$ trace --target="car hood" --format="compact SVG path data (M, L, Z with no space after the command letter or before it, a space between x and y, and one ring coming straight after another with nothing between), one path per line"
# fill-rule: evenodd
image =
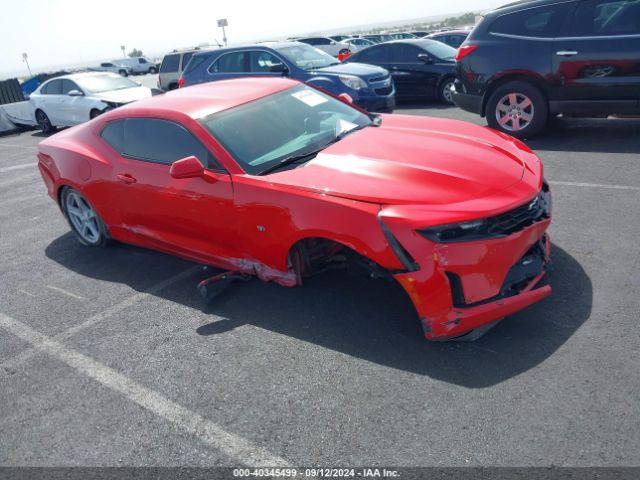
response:
M152 92L150 88L142 86L135 87L98 93L91 96L105 101L124 104L152 96Z
M358 63L342 63L326 67L315 69L309 73L317 73L339 75L353 75L365 78L376 76L383 76L388 74L388 71L381 67Z
M353 133L322 151L315 159L297 168L276 173L263 177L274 183L339 197L380 204L428 204L437 205L458 203L500 193L522 180L526 165L525 158L537 158L524 145L509 137L475 125L449 120L392 115L384 117L382 126L365 128Z

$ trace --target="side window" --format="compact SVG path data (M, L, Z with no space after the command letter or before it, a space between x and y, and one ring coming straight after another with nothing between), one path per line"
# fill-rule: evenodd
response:
M530 8L520 11L502 15L496 19L490 27L490 33L504 34L516 36L547 38L551 38L555 36L563 22L569 10L569 4L564 3L540 7Z
M173 72L177 72L178 70L180 58L180 54L173 54L171 55L166 55L163 60L160 68L160 72L165 73Z
M392 62L397 63L421 63L417 56L422 53L419 49L412 45L410 45L399 43L391 46L391 54Z
M331 40L328 38L320 38L316 39L316 45L320 45L322 46L331 44Z
M43 93L51 95L57 94L61 94L62 92L62 80L53 80L45 87L45 91L43 91Z
M390 61L390 51L388 45L381 45L368 48L357 54L357 62L378 64L381 63L386 63Z
M210 58L210 57L203 55L198 55L200 56L191 57L191 60L187 63L189 64L183 64L185 65L184 72L182 73L186 74L191 72L194 70L205 61L205 60Z
M305 43L309 45L314 46L318 45L318 39L314 38L308 38L306 39L301 39L298 41Z
M149 63L145 60L147 59L141 58L139 58L138 61L139 64L144 64Z
M271 72L271 67L277 65L281 65L282 61L271 53L264 51L251 51L250 54L250 72Z
M68 95L68 93L72 90L78 90L78 88L76 84L70 80L66 79L62 79L62 84L61 93L64 95Z
M211 71L219 73L230 73L247 72L247 62L248 52L243 51L226 54L219 58L212 67Z
M174 122L159 119L143 118L129 118L125 121L124 130L124 139L122 153L132 158L170 165L177 160L190 156L196 156L206 168L215 169L221 169L209 151L184 127Z
M186 68L190 60L194 54L194 52L189 52L184 54L183 53L181 69L183 72Z
M640 2L636 0L586 0L579 3L571 23L570 36L606 36L640 34Z
M115 66L113 64L108 62L103 62L105 63L101 63L101 67L111 67Z
M111 122L107 124L101 132L101 136L105 142L111 146L115 150L121 153L123 152L124 138L124 119L119 121Z

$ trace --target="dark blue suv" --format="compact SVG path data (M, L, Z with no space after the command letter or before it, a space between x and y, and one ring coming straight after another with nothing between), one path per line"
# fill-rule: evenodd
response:
M183 73L179 85L187 86L211 81L258 75L286 76L323 89L335 95L348 94L358 106L372 112L391 112L395 107L395 88L389 72L381 67L355 63L343 64L329 55L304 43L296 42L283 42L281 43L268 43L206 51L194 54Z

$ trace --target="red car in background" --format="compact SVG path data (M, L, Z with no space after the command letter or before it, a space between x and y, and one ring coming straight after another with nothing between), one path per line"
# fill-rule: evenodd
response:
M59 205L80 243L103 247L112 239L154 249L227 270L232 274L252 275L290 287L303 284L304 278L329 268L356 264L374 276L392 278L404 288L414 304L427 339L473 338L498 320L550 295L550 286L542 285L551 244L545 232L550 222L550 191L543 179L543 167L537 156L520 141L486 128L452 120L400 115L373 115L307 85L283 78L244 78L194 86L130 104L48 138L39 144L39 168L50 195Z

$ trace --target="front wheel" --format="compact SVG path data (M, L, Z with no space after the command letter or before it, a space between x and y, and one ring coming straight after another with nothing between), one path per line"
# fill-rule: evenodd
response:
M487 102L486 109L486 118L490 127L518 138L527 138L536 135L545 127L549 114L548 102L542 92L536 87L526 82L516 81L501 86L494 91Z
M149 74L153 74L157 73L157 68L155 67L150 67L148 71Z
M81 244L89 246L100 247L108 246L109 238L106 227L96 212L86 198L77 191L71 188L66 188L62 194L62 203L63 211L76 237Z

